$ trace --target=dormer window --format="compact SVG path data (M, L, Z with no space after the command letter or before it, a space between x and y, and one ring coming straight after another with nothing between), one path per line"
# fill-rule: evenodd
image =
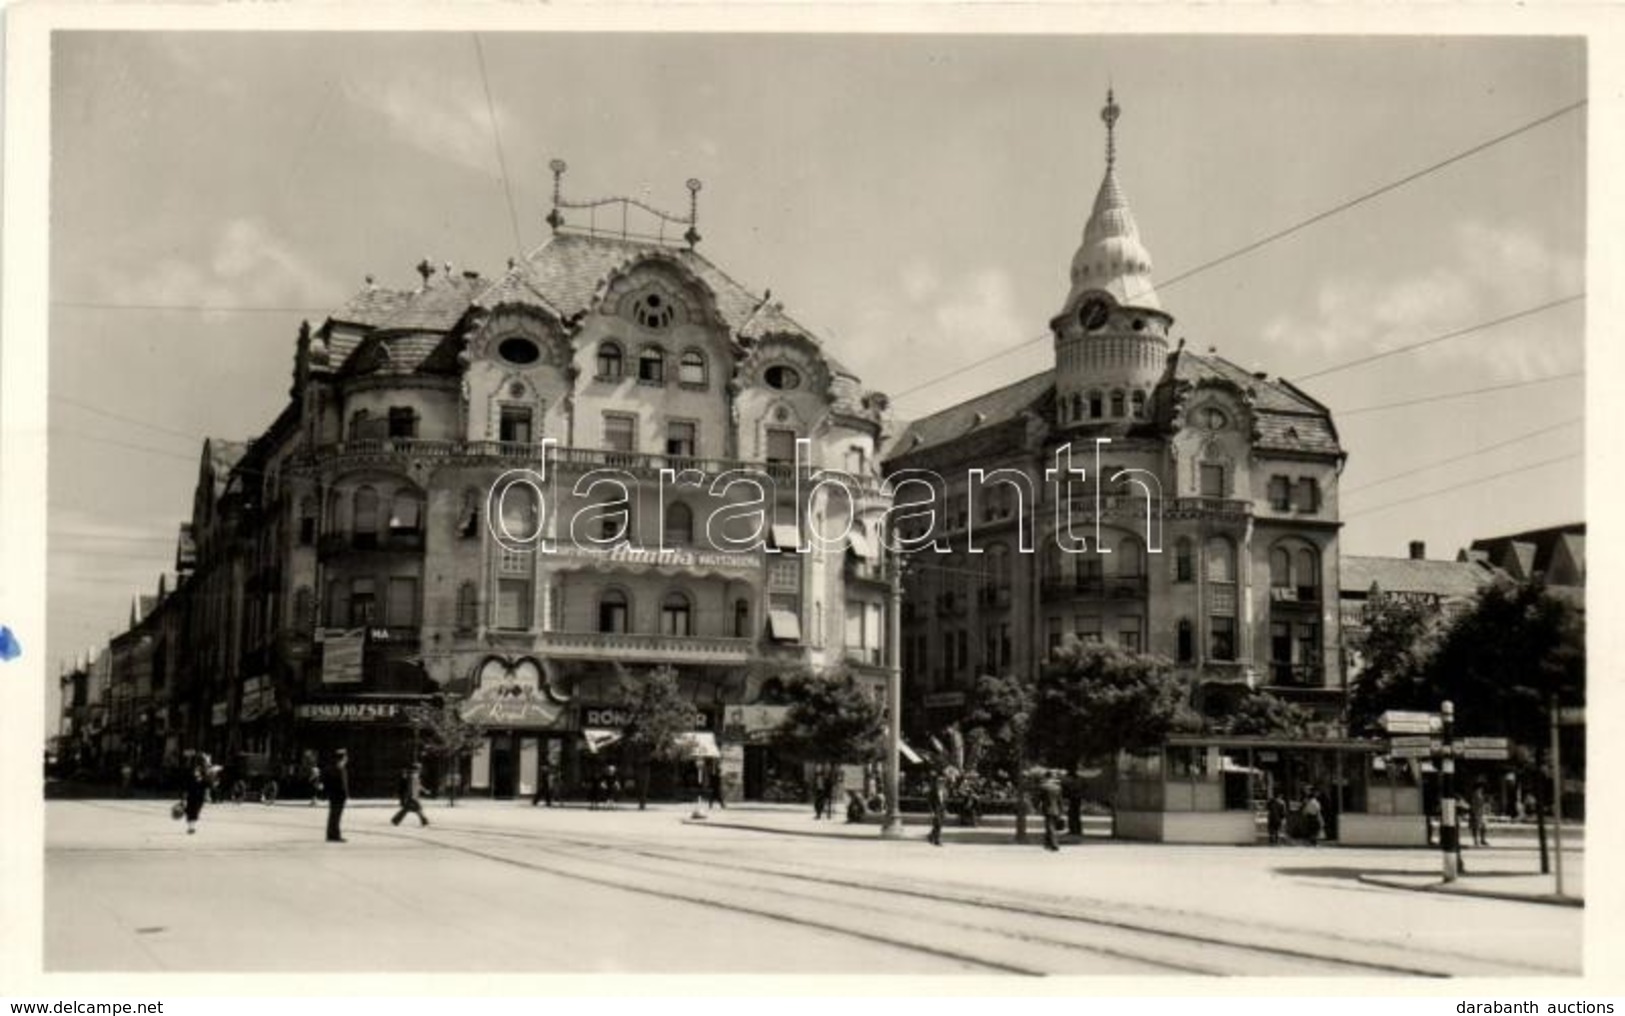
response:
M633 308L633 317L642 327L652 330L661 330L670 326L674 318L674 309L672 304L659 293L651 292L639 298Z
M503 340L497 346L498 355L505 361L516 366L528 366L536 363L540 358L540 348L529 338L514 336Z
M771 388L778 390L793 390L799 388L801 381L800 375L794 368L784 365L774 365L767 368L763 373L764 382Z

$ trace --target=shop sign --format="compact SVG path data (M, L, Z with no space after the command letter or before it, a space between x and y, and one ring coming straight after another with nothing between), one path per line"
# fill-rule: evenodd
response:
M596 707L582 707L581 715L581 728L601 728L617 730L623 729L631 725L632 719L630 711L624 707L598 706ZM693 716L692 730L710 730L710 718L702 711L696 710Z
M724 707L723 722L723 736L725 741L734 742L764 743L771 740L773 733L782 723L788 712L789 706L767 705L737 705Z
M597 560L611 563L676 567L690 569L708 569L723 568L741 570L754 570L760 568L761 556L755 553L679 548L635 547L626 542L609 548L561 544L553 549L552 554L560 557Z
M361 631L351 633L329 633L323 642L322 684L328 685L361 683L364 637Z
M966 701L966 694L961 691L952 691L930 694L925 697L924 703L927 708L953 708L962 707Z
M225 701L213 703L211 711L211 726L223 726L227 724L228 705Z
M404 718L402 703L397 702L345 702L341 703L301 703L296 707L295 716L301 720L323 723L394 723Z

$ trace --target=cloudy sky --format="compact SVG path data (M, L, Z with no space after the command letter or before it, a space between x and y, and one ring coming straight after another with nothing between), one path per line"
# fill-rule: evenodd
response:
M1585 43L1561 38L505 34L72 33L55 38L51 119L49 657L53 664L105 639L172 563L176 524L189 516L201 438L257 434L285 403L298 323L338 304L368 276L404 289L420 257L494 274L516 250L546 240L550 157L567 159L566 196L630 195L682 212L686 177L701 178L701 251L753 290L766 288L911 417L1048 366L1047 322L1067 292L1067 269L1104 166L1100 109L1108 80L1118 93L1120 175L1161 282L1588 98ZM1326 368L1563 300L1584 290L1586 109L1579 108L1256 250L1160 287L1177 335L1245 366L1296 379L1333 409L1350 459L1343 477L1344 553L1402 555L1411 538L1446 558L1475 537L1583 519L1584 300L1572 301L1414 351L1323 374ZM939 384L924 383L965 364L1014 350Z

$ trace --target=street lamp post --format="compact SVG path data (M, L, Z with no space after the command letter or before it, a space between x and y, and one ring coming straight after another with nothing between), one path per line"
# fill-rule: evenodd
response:
M1453 701L1444 701L1441 706L1441 728L1442 742L1440 792L1440 843L1443 861L1443 882L1454 882L1459 873L1459 834L1456 824L1454 777L1453 723L1454 715Z
M901 637L902 563L900 554L883 551L888 571L889 599L886 648L887 658L887 721L884 782L885 812L881 832L882 838L902 838L903 826L899 810L902 683L900 647Z

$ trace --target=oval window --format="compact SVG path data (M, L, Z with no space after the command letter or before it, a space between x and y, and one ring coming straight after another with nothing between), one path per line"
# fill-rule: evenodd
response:
M792 367L781 365L775 365L767 368L764 374L765 383L772 388L780 390L793 390L799 387L801 379L798 372Z
M540 351L537 345L529 339L520 337L511 337L500 342L498 346L498 353L501 358L510 363L523 366L533 364L540 359Z

